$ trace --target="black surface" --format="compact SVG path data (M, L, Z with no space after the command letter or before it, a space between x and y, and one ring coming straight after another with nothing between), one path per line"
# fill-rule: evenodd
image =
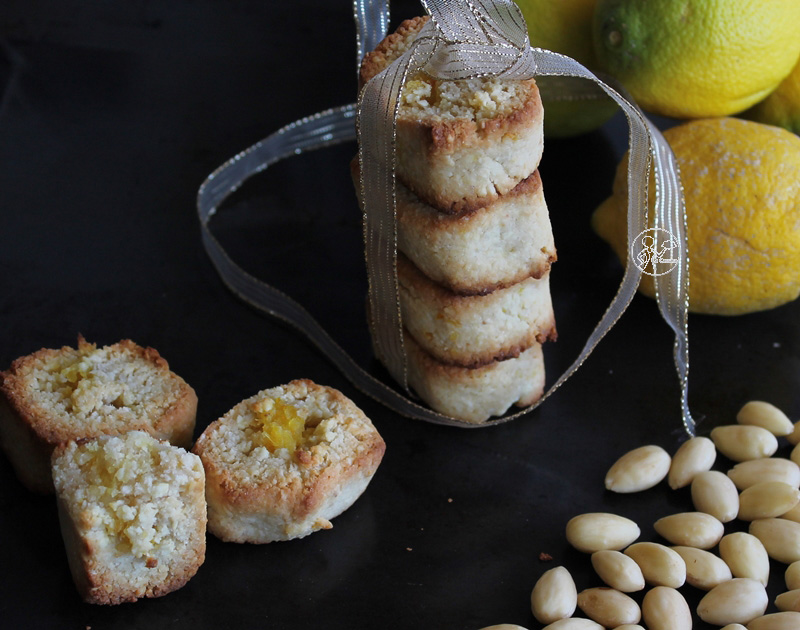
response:
M652 302L640 296L580 371L540 409L513 423L489 429L463 430L424 424L397 417L359 393L292 329L258 314L224 289L202 249L194 204L197 187L217 165L290 121L355 99L355 40L349 1L275 3L246 0L179 2L19 2L0 5L0 366L39 348L74 344L79 333L102 345L127 337L158 349L199 394L198 432L238 401L260 389L303 376L341 389L367 411L389 444L385 460L363 498L334 522L334 528L297 541L259 546L224 544L210 536L206 562L186 587L163 598L114 607L82 605L70 580L52 498L33 497L19 485L5 457L0 457L0 626L11 628L476 628L504 622L540 629L530 613L529 592L542 571L558 564L568 566L580 588L599 585L587 557L567 547L563 531L568 518L585 511L613 511L638 520L644 540L657 540L651 522L668 513L692 509L688 491L671 492L664 485L636 496L616 496L603 490L603 474L618 455L649 442L673 452L682 440L671 335ZM361 364L383 375L370 356L363 313L364 280L359 217L346 166L356 147L349 145L294 158L271 169L236 195L212 226L238 262L304 303ZM551 281L561 339L546 350L550 381L572 361L616 289L621 269L587 225L591 211L607 195L625 131L616 121L601 131L574 140L548 141L541 170L560 253ZM800 341L797 303L768 312L735 318L691 317L691 403L702 433L732 420L739 406L751 398L770 400L795 418L800 414ZM394 3L397 19L420 13L416 3ZM782 587L783 566L774 564L771 597ZM682 588L693 608L701 593Z

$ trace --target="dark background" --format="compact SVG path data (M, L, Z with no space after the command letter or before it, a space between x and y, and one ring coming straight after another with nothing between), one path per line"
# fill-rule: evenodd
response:
M41 347L74 346L78 333L103 346L127 337L156 348L199 393L198 432L237 402L261 389L302 377L340 388L366 411L387 441L387 455L367 492L327 530L304 539L261 546L223 544L210 535L206 563L184 588L165 597L110 608L81 604L69 576L52 497L33 497L19 485L5 457L0 457L0 626L11 628L443 628L468 630L505 622L540 629L530 613L529 592L542 571L563 563L581 588L600 585L587 558L566 545L563 528L570 517L585 511L613 511L637 520L644 540L658 540L651 523L662 515L692 509L688 490L672 492L664 484L640 495L617 496L603 490L604 472L620 454L649 442L673 452L683 440L670 332L649 299L639 297L579 372L542 407L513 423L470 431L420 423L397 416L361 394L294 330L247 307L223 286L202 249L195 205L196 190L213 169L246 147L300 117L355 100L355 32L349 0L267 2L251 0L5 1L0 8L0 367ZM370 352L363 311L365 285L359 215L347 168L356 146L349 144L285 160L243 187L211 225L238 263L303 303L362 366L385 378ZM545 349L550 382L574 359L617 288L621 268L589 227L590 212L606 197L627 134L617 118L602 130L576 139L547 141L541 171L560 255L551 279L560 339ZM702 434L733 420L740 405L753 398L771 401L795 419L800 415L800 309L797 302L769 312L733 318L691 316L690 401ZM422 12L416 2L393 3L393 22ZM771 600L783 589L783 566L774 564ZM694 609L701 594L687 585L682 590Z

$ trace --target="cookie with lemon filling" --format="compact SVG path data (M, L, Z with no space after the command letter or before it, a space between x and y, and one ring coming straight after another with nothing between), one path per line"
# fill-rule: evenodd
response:
M206 539L206 508L204 492L204 472L199 458L183 449L158 440L143 431L132 431L120 436L107 436L63 443L54 450L52 458L52 475L55 487L61 528L70 568L79 593L86 602L97 604L117 604L145 597L158 597L178 589L194 576L205 557Z
M195 444L193 451L200 456L205 468L209 531L224 541L234 542L265 543L303 537L315 531L332 527L331 520L352 505L369 484L383 456L386 445L372 423L356 405L339 391L304 379L262 391L239 403L205 430Z
M184 447L191 446L196 417L197 397L193 389L181 378L169 369L168 363L155 349L142 347L130 340L99 348L79 337L77 348L43 349L15 360L7 371L0 372L0 441L19 478L29 489L44 493L53 491L49 459L55 446L62 442L108 434L120 434L130 430L143 430L159 438Z
M400 181L427 203L444 212L460 212L485 206L507 193L538 168L543 149L543 109L538 89L533 79L512 81L486 77L460 80L440 81L421 72L408 78L401 91L396 130L396 174ZM359 77L362 87L407 50L430 18L426 16L406 20L362 60Z

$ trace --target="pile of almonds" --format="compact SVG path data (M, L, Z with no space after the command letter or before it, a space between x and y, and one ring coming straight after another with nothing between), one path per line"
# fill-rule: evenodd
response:
M707 623L729 630L800 630L800 422L793 424L783 412L767 402L751 401L737 413L737 424L717 427L706 437L689 438L672 456L655 444L637 448L620 457L609 469L605 479L606 489L619 493L632 493L650 489L666 479L672 490L689 486L695 511L679 513L657 519L653 529L670 544L637 541L641 528L632 520L612 513L586 513L573 517L566 525L566 539L575 549L591 555L592 567L605 586L585 589L579 593L570 572L562 565L546 571L535 584L531 596L532 613L547 630L643 630L640 621L650 630L691 630L693 612L678 589L686 584L706 592L697 606L696 615ZM767 615L770 559L788 565L785 574L786 591L777 596L774 603L779 612ZM712 470L718 452L737 464L726 473ZM789 458L772 457L778 449L778 437L785 437L794 447ZM737 520L749 523L748 530L725 534L725 524ZM483 630L525 630L519 626L503 624ZM647 589L640 606L629 594ZM578 607L587 618L572 616Z

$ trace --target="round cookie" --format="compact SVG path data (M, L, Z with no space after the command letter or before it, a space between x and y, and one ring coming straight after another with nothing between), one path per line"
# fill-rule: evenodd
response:
M240 402L203 432L192 451L201 457L205 469L209 531L222 540L232 542L266 543L303 537L315 531L332 527L331 520L349 507L366 489L384 454L385 443L371 422L355 404L336 389L318 385L309 380L295 380L286 385L264 390Z

